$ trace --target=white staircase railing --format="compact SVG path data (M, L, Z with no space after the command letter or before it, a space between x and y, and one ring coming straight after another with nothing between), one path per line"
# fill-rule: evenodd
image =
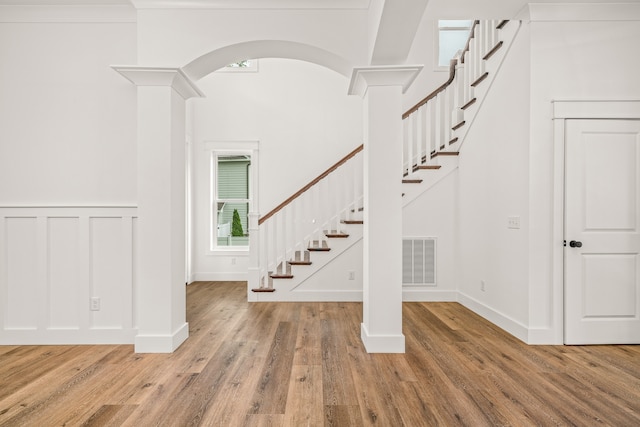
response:
M325 232L340 232L342 221L354 219L358 215L363 202L363 146L360 146L273 210L259 219L256 213L249 214L250 255L249 260L249 300L255 300L251 297L252 292L269 292L274 290L271 276L278 276L282 277L290 275L289 261L308 259L307 251L309 247L322 244L326 239Z
M466 47L451 61L449 80L426 97L403 115L404 139L403 176L410 175L421 166L432 166L436 164L438 155L442 152L452 152L459 146L465 122L465 110L476 102L475 89L488 75L485 69L486 62L503 44L503 34L501 30L508 21L485 20L474 22Z

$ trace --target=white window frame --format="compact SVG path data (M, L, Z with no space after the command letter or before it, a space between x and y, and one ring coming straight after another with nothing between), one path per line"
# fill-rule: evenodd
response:
M439 62L441 46L440 41L440 35L441 31L447 31L470 30L473 26L474 20L455 20L458 21L466 21L470 22L469 26L449 26L440 28L440 22L445 21L454 21L452 20L437 20L435 27L435 33L434 58L435 70L444 72L449 70L449 64L442 65L441 66ZM461 49L465 47L462 45Z
M210 191L208 220L209 236L208 241L209 253L213 254L220 253L229 254L235 252L239 254L247 254L249 250L249 245L243 246L219 246L217 243L218 233L217 226L218 216L217 204L219 200L217 196L218 157L226 155L248 155L251 159L251 165L249 181L249 199L238 199L237 202L242 202L247 201L249 205L249 213L253 213L258 212L258 141L237 141L235 142L210 142L205 144L206 151L209 151L209 165L208 169L209 177L209 187Z
M217 70L216 72L221 73L255 73L259 72L259 63L258 59L246 59L251 63L246 67L233 67L233 63L226 66L222 68ZM237 62L242 62L241 60Z

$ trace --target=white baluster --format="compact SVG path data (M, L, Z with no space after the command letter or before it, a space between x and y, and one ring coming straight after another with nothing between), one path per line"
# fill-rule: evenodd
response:
M493 49L493 47L495 47L498 42L497 34L498 30L497 29L498 21L496 20L490 20L489 22L488 20L489 34L489 49Z
M261 226L261 253L261 282L265 277L268 274L270 258L270 241L269 234L273 217L271 217L265 222ZM262 281L260 285L263 285Z
M464 65L461 61L459 56L456 67L456 72L453 85L455 86L456 95L455 96L455 107L460 108L465 104L464 95Z
M427 128L426 137L426 159L429 164L433 163L432 162L431 157L431 152L433 151L433 147L435 138L435 127L436 121L434 104L436 99L433 99L425 105L426 109L426 130Z
M452 116L455 106L455 85L452 84L446 88L446 104L445 111L446 115L447 123L451 123L457 120L457 117ZM445 138L443 142L446 148L452 138L452 126L447 126L446 131Z
M493 46L490 46L491 37L490 36L490 21L482 20L480 22L482 38L481 43L482 41L482 50L481 59L485 56Z
M464 83L465 97L464 99L465 103L472 99L471 88L473 68L471 65L470 60L471 55L470 51L465 52L464 73Z
M260 231L258 223L259 217L258 213L253 211L248 213L249 255L248 284L249 289L259 288L260 274Z
M402 174L409 173L410 171L411 145L411 127L410 116L403 120L403 166Z
M291 204L283 209L283 237L282 260L282 269L285 274L287 269L286 264L289 258L291 239L292 208Z
M438 128L435 148L436 152L440 151L446 137L448 127L450 127L448 123L446 111L446 96L445 92L440 92L437 96L437 103L438 123L437 128Z

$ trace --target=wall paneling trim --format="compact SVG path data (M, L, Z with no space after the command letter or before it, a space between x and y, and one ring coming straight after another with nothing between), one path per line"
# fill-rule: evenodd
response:
M136 331L135 296L136 292L135 250L137 215L137 207L56 207L52 206L24 207L0 207L0 345L63 344L133 344Z

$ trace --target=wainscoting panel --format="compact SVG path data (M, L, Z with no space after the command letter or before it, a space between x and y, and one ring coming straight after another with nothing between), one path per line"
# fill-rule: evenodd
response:
M81 283L87 280L81 280L82 275L79 236L79 218L48 218L48 246L47 250L48 256L48 293L49 311L48 328L55 329L81 329L81 312L82 288Z
M135 270L134 265L136 207L0 207L0 314L0 344L26 345L31 344L98 344L133 343L136 331L134 325Z
M6 263L6 280L7 286L5 291L7 304L2 311L5 315L5 327L14 329L35 330L38 326L38 300L36 296L38 289L38 269L39 265L37 232L38 226L37 218L33 217L12 218L6 218L6 241L5 245Z

